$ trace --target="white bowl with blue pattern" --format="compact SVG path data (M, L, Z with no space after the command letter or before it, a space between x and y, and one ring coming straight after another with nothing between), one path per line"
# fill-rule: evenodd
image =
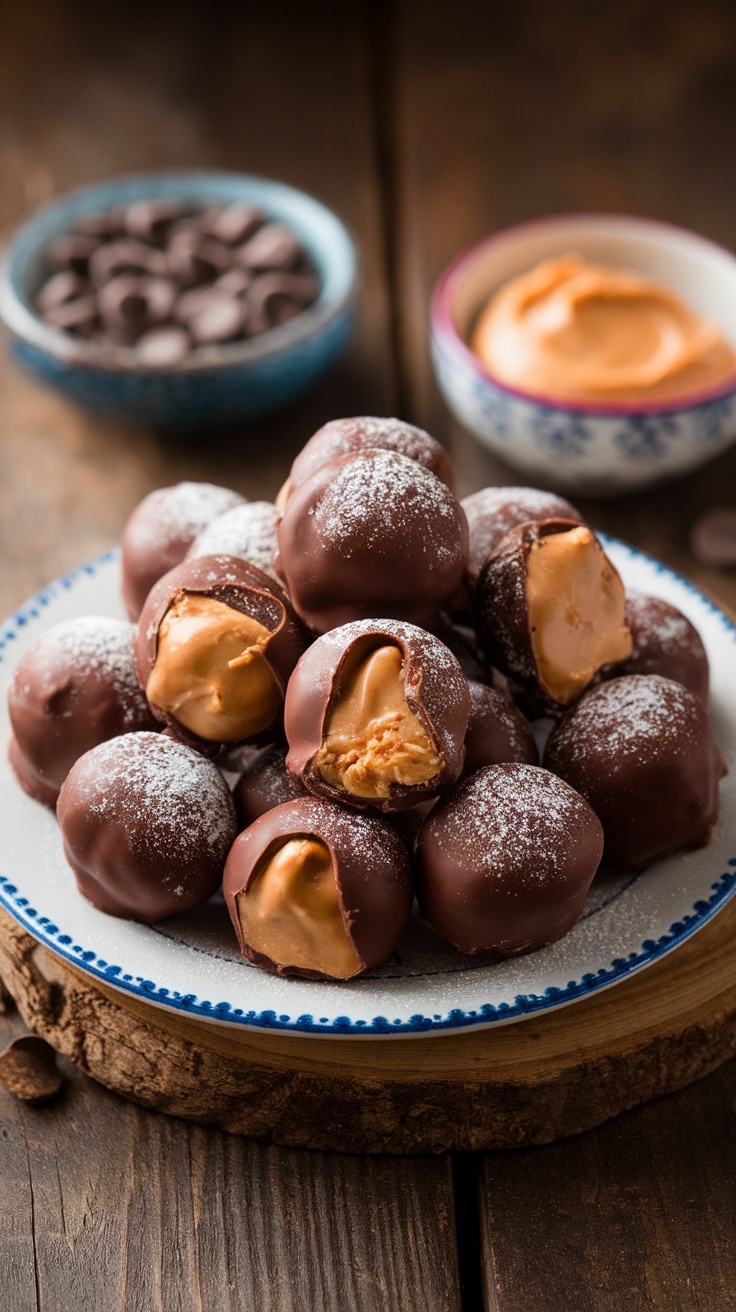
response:
M532 481L581 495L606 496L625 494L671 480L712 459L736 439L736 381L701 391L670 405L662 402L597 405L540 399L496 381L467 345L475 322L488 299L500 286L544 260L573 252L596 262L631 269L668 287L699 315L717 324L736 349L736 258L730 252L695 234L661 222L629 216L581 213L555 216L526 223L495 234L464 251L443 274L434 291L431 312L431 340L434 368L441 389L455 417L485 445Z
M127 421L174 429L195 429L240 422L286 406L313 385L346 347L354 319L358 279L356 249L340 218L312 196L277 181L236 173L187 170L129 176L82 188L41 209L14 234L0 269L0 315L12 335L13 351L19 362L39 379L84 408ZM320 293L314 304L288 323L252 339L204 348L171 367L143 366L127 348L108 348L102 362L88 343L42 321L34 306L34 298L46 275L44 253L54 239L70 231L76 219L86 215L115 210L142 199L175 199L192 209L243 202L259 206L271 217L293 228L319 274Z

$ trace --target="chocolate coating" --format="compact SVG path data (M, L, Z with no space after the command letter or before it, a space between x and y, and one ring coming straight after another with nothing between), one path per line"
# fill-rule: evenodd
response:
M436 794L459 777L464 761L464 741L469 715L469 689L456 658L438 638L415 626L392 620L364 620L345 625L318 638L301 657L288 685L284 711L284 727L289 746L287 768L312 792L359 808L374 807L385 812L405 810ZM392 783L389 798L367 800L338 789L321 776L314 761L324 739L326 721L346 662L357 644L370 637L398 647L402 654L405 699L410 710L420 719L442 761L441 769L428 783L411 786Z
M562 519L583 524L583 518L571 504L558 495L535 488L519 487L486 487L466 497L460 502L467 516L469 531L468 580L472 591L483 567L507 532L523 523L552 519Z
M251 824L263 814L286 802L309 795L308 791L295 776L288 772L286 766L287 748L280 744L270 744L257 752L245 767L233 791L233 796L240 826L245 827Z
M254 619L268 630L271 636L263 653L282 688L286 687L291 674L306 645L307 638L284 592L274 580L255 567L236 557L217 555L184 561L161 578L149 594L139 620L135 650L136 662L141 685L146 688L158 654L160 626L173 602L183 594L208 597ZM190 745L210 755L217 752L221 746L191 732L159 707L152 706L153 714L170 728L174 735ZM280 716L273 726L274 734L280 727Z
M403 842L383 819L357 814L322 798L301 798L279 806L260 817L236 838L225 866L223 891L243 955L269 972L317 979L325 977L322 973L274 961L253 950L243 939L237 908L238 895L246 891L261 862L291 837L311 837L323 842L331 854L336 875L344 925L364 971L383 962L393 953L407 925L413 897L410 868Z
M484 684L469 680L470 714L465 740L466 755L463 774L468 775L483 767L508 762L521 762L534 765L539 764L539 756L531 726L514 704L494 689Z
M216 518L196 538L187 552L186 559L193 559L208 555L226 555L235 556L252 564L278 582L273 566L273 556L276 545L276 533L279 514L272 502L256 501L237 505Z
M57 811L67 856L82 894L103 912L148 923L203 904L219 886L225 859L236 834L235 811L228 787L215 766L190 748L160 733L125 734L93 748L76 762L61 789Z
M639 868L683 849L702 847L708 842L718 815L718 783L726 769L703 701L680 684L657 675L634 675L609 681L587 693L553 730L545 749L543 763L584 795L601 820L605 834L607 861L618 868Z
M85 616L64 621L43 632L18 662L8 693L8 709L14 736L10 746L10 760L20 784L30 796L53 809L62 783L75 761L90 748L121 733L155 728L155 722L137 679L133 651L134 626L124 621L107 617Z
M328 462L341 456L353 455L376 449L392 450L421 464L454 491L454 474L449 457L442 446L425 431L397 418L360 416L330 421L314 433L292 463L289 479L290 492L296 489Z
M626 619L632 634L633 650L630 658L615 668L611 675L657 674L682 684L707 702L709 690L709 668L707 655L699 634L693 625L677 608L660 598L630 593L626 600Z
M277 573L284 579L296 611L314 632L324 632L352 620L384 616L431 627L441 609L451 608L462 598L467 546L467 528L461 507L444 483L413 460L392 451L373 450L357 456L343 456L327 463L292 493L278 527L278 547L274 562Z
M137 620L149 591L160 577L182 561L195 538L217 517L233 507L243 503L243 498L232 490L207 483L182 482L173 486L157 489L146 496L131 513L123 530L122 547L122 585L123 597L131 620Z
M583 797L547 771L532 765L513 763L485 767L461 782L436 804L421 830L417 846L418 896L423 913L439 932L465 954L489 953L499 959L534 951L567 933L581 913L604 846L601 824Z

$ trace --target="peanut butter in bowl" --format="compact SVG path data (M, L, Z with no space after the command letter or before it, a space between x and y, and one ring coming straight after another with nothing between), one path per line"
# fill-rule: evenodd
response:
M471 348L489 373L501 383L532 395L566 401L610 404L660 400L667 405L700 391L736 383L736 352L719 328L696 313L667 287L633 271L587 261L574 253L542 261L525 273L506 282L493 295L482 310L471 337Z

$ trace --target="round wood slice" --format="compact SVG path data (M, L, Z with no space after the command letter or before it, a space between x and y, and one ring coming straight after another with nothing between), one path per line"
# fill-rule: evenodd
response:
M736 1052L736 897L694 936L656 964L595 996L523 1022L454 1035L385 1039L327 1039L257 1031L195 1019L147 1003L93 980L38 943L0 909L0 971L27 1024L99 1082L146 1106L284 1145L366 1153L413 1153L502 1148L549 1142L593 1127L625 1109L680 1088L716 1068Z

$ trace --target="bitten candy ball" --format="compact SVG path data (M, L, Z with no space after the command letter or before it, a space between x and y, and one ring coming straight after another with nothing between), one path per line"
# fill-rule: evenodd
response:
M8 707L13 733L9 751L10 761L20 784L30 796L53 809L62 783L75 761L90 748L121 733L155 728L155 722L137 679L133 650L134 626L124 621L102 616L85 616L63 621L41 634L19 661L8 694Z
M371 806L386 812L407 809L457 780L464 760L464 741L469 715L469 691L457 659L439 639L415 626L391 620L365 620L346 625L319 637L302 656L289 683L284 711L284 727L289 746L287 767L311 792L363 808Z
M149 592L159 578L182 561L194 540L211 521L233 507L243 503L243 498L232 490L208 483L182 482L172 486L157 489L146 496L131 513L123 530L122 547L122 585L123 597L131 620L137 620Z
M420 833L417 848L419 902L424 915L440 933L465 954L488 953L499 959L534 951L568 933L580 914L603 851L602 825L587 802L567 784L542 768L518 762L485 767L458 784L434 806Z
M550 714L555 715L578 698L602 668L625 660L632 652L632 638L625 619L625 591L619 575L590 528L564 519L524 523L506 534L482 570L475 589L474 600L479 640L489 660L512 678Z
M224 895L242 952L253 963L275 974L320 979L349 979L386 960L395 949L407 924L413 896L409 862L403 843L384 820L357 814L322 799L304 798L283 804L263 815L238 836L227 859L223 884Z
M278 575L284 579L296 611L310 629L321 634L348 621L378 616L396 618L431 628L442 608L451 608L462 600L467 552L467 523L458 502L444 483L418 463L393 451L373 450L361 455L340 457L324 465L292 494L278 527L278 547L274 562Z
M57 811L67 856L82 894L103 912L148 923L203 904L219 887L225 860L236 834L235 809L225 781L211 762L181 743L157 733L125 734L92 749L78 760L62 786Z
M726 769L703 701L682 685L657 675L632 675L607 682L587 693L553 730L544 752L543 763L585 796L601 820L605 834L607 861L618 868L639 868L683 849L701 847L709 841L718 816L718 784Z
M284 592L273 579L241 559L228 556L207 556L183 562L159 581L149 595L139 621L136 651L138 673L154 715L168 726L174 735L212 755L223 745L244 742L280 728L285 686L307 640Z

